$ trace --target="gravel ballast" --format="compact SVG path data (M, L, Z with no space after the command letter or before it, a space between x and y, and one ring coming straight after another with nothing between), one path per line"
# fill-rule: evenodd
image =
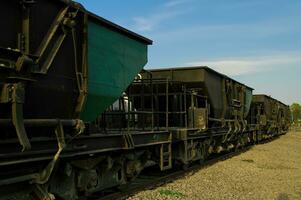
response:
M289 132L289 133L269 143L259 145L255 146L248 151L232 158L220 162L180 179L153 190L149 190L141 192L130 198L128 200L147 199L209 199L216 200L225 199L270 200L290 200L292 199L301 200L301 132Z

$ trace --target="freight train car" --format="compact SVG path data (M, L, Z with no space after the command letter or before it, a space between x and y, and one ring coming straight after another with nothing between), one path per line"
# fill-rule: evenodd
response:
M138 176L142 170L151 166L163 171L179 166L185 168L195 162L203 162L212 154L238 149L258 141L259 135L265 134L274 135L280 131L286 131L289 120L289 111L285 105L278 104L279 113L276 117L265 112L267 124L261 124L264 113L257 109L260 104L264 107L264 102L251 101L253 89L207 67L175 68L146 71L142 70L147 61L147 49L152 41L110 22L87 11L80 5L68 0L12 0L0 2L0 24L5 31L0 32L0 82L1 86L0 105L1 116L0 121L0 199L8 200L15 199L21 200L52 199L72 200L84 199L130 182ZM275 128L275 118L281 125Z
M277 135L280 135L287 132L289 128L291 121L290 108L286 105L279 101L269 96L265 95L254 95L253 98L251 108L250 120L249 120L251 124L255 124L258 126L257 129L260 130L258 134L258 140L260 140L273 137Z
M256 96L252 96L253 89L207 67L187 67L183 68L168 68L146 71L142 71L128 88L120 99L105 112L97 122L97 126L107 131L120 130L154 131L165 130L171 133L172 145L161 149L163 159L160 160L161 170L172 168L176 165L180 165L184 168L195 162L203 162L207 159L209 155L237 149L249 145L259 142L263 140L268 131L276 136L279 133L277 129L268 130L261 126L259 121L254 120L258 114L256 108ZM290 113L288 107L277 101L279 108L279 114L277 127L281 128L281 133L287 132L289 124L288 120Z
M135 159L142 156L146 151L132 151L134 144L136 148L147 146L149 154L170 141L170 134L165 131L132 133L130 137L125 131L109 135L91 130L88 125L119 97L147 62L147 49L152 41L110 22L87 11L80 5L68 0L14 0L0 2L0 26L4 29L0 34L0 82L1 86L0 107L1 114L0 121L1 138L0 157L0 199L51 199L55 197L61 199L74 199L124 183L137 172L130 167L138 165ZM119 151L125 152L122 157Z
M161 151L165 152L160 164L161 169L167 169L172 167L172 164L180 164L185 168L195 161L202 162L211 154L238 148L247 145L255 133L255 127L248 126L247 119L252 99L252 91L253 89L207 67L190 67L185 68L175 68L151 70L140 73L137 79L132 83L118 103L107 111L99 121L99 124L111 124L103 128L110 129L115 128L137 130L164 130L172 133L172 145Z

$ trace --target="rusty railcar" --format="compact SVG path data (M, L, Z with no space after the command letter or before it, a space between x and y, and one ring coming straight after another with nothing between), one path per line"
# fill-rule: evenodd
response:
M207 67L188 67L186 68L178 68L158 69L141 72L134 81L117 104L115 110L112 106L108 112L104 114L102 120L103 124L108 121L111 123L113 118L119 113L119 117L115 124L111 125L107 128L115 127L139 130L166 130L172 133L173 149L172 160L176 163L180 163L186 166L197 160L202 161L212 153L216 153L243 146L249 142L253 136L252 127L248 126L247 119L252 99L252 91L253 89ZM127 122L120 123L123 119ZM171 160L167 156L166 161ZM122 111L124 111L124 115L122 118Z
M193 93L200 97L193 100L189 100L187 105L193 109L198 107L207 109L204 113L208 114L205 121L208 120L208 127L221 126L225 126L225 123L233 123L233 126L238 126L243 127L245 124L245 120L249 112L252 99L252 93L253 89L225 75L215 71L207 67L186 67L184 68L172 68L166 69L150 70L153 79L160 79L168 81L172 83L175 82L179 82L184 86L186 91ZM196 103L206 101L206 104L198 105ZM191 117L197 115L197 109L195 114L191 113ZM194 102L194 106L190 104Z
M276 135L279 135L287 132L290 125L291 117L289 106L288 106L277 100L267 95L259 94L253 96L252 104L251 106L250 123L258 125L258 130L260 130L262 134L259 134L259 137L266 138L272 137Z
M98 122L100 126L106 124L103 129L132 130L166 130L172 133L172 146L167 152L172 151L172 159L169 153L163 160L167 167L171 166L170 159L174 165L181 164L184 168L195 161L202 162L211 154L238 148L259 142L265 138L261 136L267 130L262 126L260 121L253 119L259 119L257 111L255 108L257 103L256 97L252 95L252 88L236 81L207 67L188 67L184 68L167 68L142 71L124 93L120 99L116 104L111 106ZM287 106L275 100L276 102L277 113L274 124L281 129L282 133L287 132L289 124L289 110ZM272 126L269 131L275 136L280 132ZM272 105L268 104L267 111L274 108ZM266 113L271 118L275 117L271 113Z

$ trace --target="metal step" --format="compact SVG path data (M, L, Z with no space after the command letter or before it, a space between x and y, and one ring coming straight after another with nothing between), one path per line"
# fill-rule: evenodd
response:
M161 171L167 170L172 168L172 156L171 143L163 143L165 144L161 144L160 151L160 167Z

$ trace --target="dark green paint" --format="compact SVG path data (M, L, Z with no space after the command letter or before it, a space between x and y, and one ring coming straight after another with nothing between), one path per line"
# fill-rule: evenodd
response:
M123 91L125 91L134 78L142 69L147 62L147 45L117 32L111 30L92 21L89 21L88 28L88 95L85 109L81 115L81 119L85 121L93 121L109 106L116 100L119 98Z

